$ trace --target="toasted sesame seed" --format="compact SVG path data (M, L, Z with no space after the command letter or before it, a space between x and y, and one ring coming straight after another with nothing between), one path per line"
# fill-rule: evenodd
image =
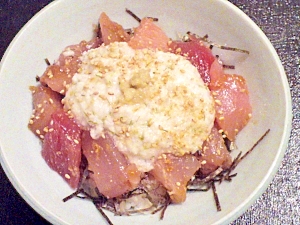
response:
M79 144L79 141L76 139L74 139L74 142L77 144Z
M216 104L221 105L221 101L217 99L215 101Z
M176 49L176 53L180 53L182 51L180 47Z
M68 179L70 179L71 178L69 174L65 174L65 178Z
M39 136L41 134L40 130L37 129L36 132Z

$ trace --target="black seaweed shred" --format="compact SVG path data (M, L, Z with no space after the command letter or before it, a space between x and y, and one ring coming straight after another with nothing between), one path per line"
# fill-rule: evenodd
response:
M212 183L211 181L211 185L213 192L215 203L216 203L217 211L221 211L221 207L220 203L216 189L214 180Z
M242 53L249 54L251 53L247 50L242 49L234 47L220 45L211 41L208 39L208 35L207 34L202 37L189 31L188 30L187 35L194 35L198 40L208 43L211 49L215 46L216 47L224 50L228 50Z
M158 22L160 20L158 18L154 17L146 17L150 19L151 19L155 22Z
M136 20L137 20L140 24L141 20L137 15L127 8L124 10ZM160 19L153 17L147 17L147 18L151 19L156 22Z
M140 23L141 21L141 19L134 13L130 10L126 8L126 10L124 10L136 20Z
M102 209L102 204L98 202L94 201L93 202L94 204L98 210L107 222L109 225L113 225L113 224L106 214L104 212Z
M46 58L44 59L48 67L49 66L51 65L51 64L49 60L47 59L49 58Z
M222 64L223 68L230 69L235 69L235 66L233 65L227 65L223 64L223 66Z

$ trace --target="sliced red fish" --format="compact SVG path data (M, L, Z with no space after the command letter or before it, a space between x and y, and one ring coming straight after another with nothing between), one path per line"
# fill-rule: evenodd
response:
M212 51L201 42L198 40L194 40L193 38L193 40L185 42L181 41L172 41L169 46L171 52L184 56L197 68L199 73L201 77L205 83L209 83L210 81L210 76L209 71L212 63L214 62L215 58L212 53Z
M83 153L86 157L88 161L88 168L91 172L90 176L95 182L99 192L108 198L111 198L119 196L137 187L140 181L141 173L137 169L135 165L128 162L126 158L117 148L114 144L113 139L108 135L105 136L105 138L100 137L99 139L95 140L91 138L89 132L85 131L82 136L82 143Z
M56 92L61 93L59 94L65 95L67 85L71 83L73 75L78 71L80 62L81 62L79 58L82 54L84 52L91 49L98 47L101 43L97 37L88 42L82 41L76 45L72 45L65 48L63 52L60 55L58 60L55 64L48 66L46 70L42 76L41 75L40 82L44 85L46 85Z
M38 137L43 138L47 130L51 119L51 115L59 109L63 108L61 101L61 96L57 93L51 90L50 88L41 86L36 86L38 87L31 86L30 89L32 93L33 103L33 113L29 121L29 122L28 126L30 130L38 136Z
M186 189L187 183L195 173L200 167L201 165L195 156L191 155L185 155L181 157L177 157L171 154L164 154L161 158L156 161L154 165L154 169L149 172L155 177L155 179L162 183L165 188L167 189L173 203L180 203L185 201L187 188Z
M42 155L45 160L49 166L67 181L72 188L76 188L78 185L80 177L80 172L79 167L81 160L81 131L78 125L62 110L58 110L58 111L52 114L50 123L49 124L49 128L46 134L43 142L42 151Z
M230 155L228 151L221 133L219 131L216 127L212 127L211 133L208 138L203 144L202 150L200 155L198 159L200 160L202 165L200 169L201 172L204 176L209 174L214 171L219 167L226 169L230 167L232 160Z
M245 79L242 76L233 74L225 74L222 65L216 59L210 69L211 82L209 85L209 89L210 89L215 100L216 114L216 120L218 125L224 132L229 140L234 141L237 133L243 129L251 118L252 108L250 103L249 94Z
M130 36L124 29L121 25L117 23L112 21L104 12L102 12L99 19L100 28L101 36L102 39L104 44L107 45L113 42L125 42L129 41L130 37Z
M169 39L168 37L162 29L155 24L151 18L145 18L141 20L140 24L134 31L134 35L130 40L128 43L132 48L136 49L140 49L147 48L156 50L156 49L167 52L169 49L168 45Z

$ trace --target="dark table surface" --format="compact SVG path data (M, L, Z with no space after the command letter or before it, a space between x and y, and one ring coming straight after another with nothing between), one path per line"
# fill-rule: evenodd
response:
M300 65L300 0L230 0L234 4L244 11L266 34L276 49L285 69L291 89L293 104L293 128L288 148L285 155L280 168L266 191L242 216L231 224L254 224L258 225L269 224L300 224L300 114L300 79L299 75ZM23 25L36 13L47 4L51 2L50 0L0 0L0 57L2 57L6 49L11 41ZM39 224L44 225L49 223L39 216L19 195L15 190L0 166L0 225Z

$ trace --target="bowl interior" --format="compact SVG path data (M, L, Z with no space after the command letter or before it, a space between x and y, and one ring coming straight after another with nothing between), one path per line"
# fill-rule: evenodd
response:
M39 213L54 224L101 224L104 220L89 201L73 199L63 204L62 199L74 191L63 180L47 166L40 154L41 146L36 137L26 128L32 110L31 94L28 87L35 84L35 76L42 74L46 67L44 60L46 57L52 63L67 45L90 39L100 13L103 11L126 28L137 26L137 22L124 11L127 7L141 17L150 16L159 18L158 24L174 39L190 30L202 36L208 34L210 39L216 43L250 50L250 55L220 51L216 51L227 63L235 63L236 68L234 72L242 75L247 79L253 110L252 122L238 135L237 144L239 150L245 152L254 144L267 129L271 129L270 133L260 144L236 169L238 176L230 183L222 183L217 189L222 208L222 212L217 212L212 193L189 193L185 203L168 207L165 219L158 224L219 224L228 223L243 213L266 188L277 170L287 145L291 127L291 103L289 89L283 68L275 51L268 40L258 27L243 13L229 2L220 0L187 1L131 0L122 1L114 0L75 0L64 0L53 2L34 17L19 33L9 47L1 62L0 79L0 127L5 129L0 130L1 163L10 180L25 200ZM119 217L107 213L115 224L155 224L160 220L158 215Z

